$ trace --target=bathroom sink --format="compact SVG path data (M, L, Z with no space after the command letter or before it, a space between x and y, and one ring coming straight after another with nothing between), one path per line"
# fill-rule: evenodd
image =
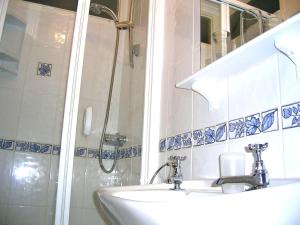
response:
M180 225L184 224L189 225L215 225L219 224L244 225L252 224L277 225L291 225L300 224L300 180L296 179L279 179L275 180L271 180L269 188L232 194L223 194L220 187L211 187L213 180L184 181L182 186L185 190L179 191L168 190L173 186L166 184L146 185L106 188L102 188L97 191L102 209L110 219L114 225Z
M183 200L188 198L195 197L202 197L215 195L219 194L223 194L218 190L212 191L207 191L203 190L201 191L192 191L184 190L180 191L162 190L129 190L127 191L117 191L108 196L110 196L120 198L126 200L145 202L157 202L176 201Z

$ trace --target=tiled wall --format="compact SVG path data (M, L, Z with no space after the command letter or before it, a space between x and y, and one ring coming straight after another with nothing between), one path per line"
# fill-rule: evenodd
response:
M2 106L0 112L0 177L3 182L0 186L0 224L6 225L10 224L41 225L53 224L61 134L65 95L75 14L72 12L16 0L10 0L8 12L27 24L20 60L18 76L0 72L0 102ZM114 39L114 25L111 21L91 16L89 18L79 109L72 188L70 224L106 224L103 220L96 209L94 191L101 186L135 184L139 183L140 165L143 97L147 16L147 1L137 2L135 17L134 42L141 45L140 57L135 57L135 68L131 69L128 62L127 31L121 31L120 47L116 71L116 79L112 103L111 115L108 128L111 133L118 132L128 138L128 142L118 153L117 171L108 175L101 171L96 157L103 124L112 63ZM91 135L85 136L82 131L84 111L90 105L93 109L93 121ZM111 151L105 151L103 155L105 166L109 167L112 162L109 158L113 156ZM127 18L128 1L121 1L122 7L121 18Z
M246 173L251 173L254 159L252 154L247 152L245 148L250 143L269 143L269 147L263 154L264 161L271 177L275 178L288 177L300 177L299 154L297 143L300 133L299 118L300 80L296 80L295 65L279 52L237 74L231 74L223 84L226 90L223 94L215 87L211 87L219 95L221 104L217 110L209 111L208 102L200 95L187 90L177 89L174 86L177 81L186 77L199 69L198 65L199 59L195 54L199 54L198 50L199 42L195 44L195 34L192 30L192 26L197 23L191 9L181 7L182 1L177 1L172 12L167 16L178 15L174 20L175 28L174 43L185 48L173 50L171 46L167 46L166 52L172 51L173 55L179 55L186 59L185 63L176 62L171 66L172 70L165 72L162 101L161 126L160 159L161 164L168 160L169 155L187 155L187 160L183 163L184 179L219 178L219 155L224 152L243 152L246 156ZM169 61L168 52L164 60ZM191 13L184 13L188 9ZM161 178L166 174L162 173Z

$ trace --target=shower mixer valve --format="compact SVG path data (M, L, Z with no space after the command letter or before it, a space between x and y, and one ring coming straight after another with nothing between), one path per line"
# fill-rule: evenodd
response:
M104 141L105 144L117 147L121 147L125 145L124 144L129 140L123 135L121 135L118 133L114 134L105 134Z

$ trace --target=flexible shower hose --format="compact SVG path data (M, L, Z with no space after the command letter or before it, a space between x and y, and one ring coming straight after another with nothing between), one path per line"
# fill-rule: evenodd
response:
M117 146L115 146L113 162L113 164L110 169L106 169L103 164L102 156L103 150L104 141L107 128L108 119L109 119L110 110L112 94L114 83L115 73L117 56L118 52L119 42L119 30L120 29L116 28L115 51L114 52L114 53L112 69L110 83L108 98L106 110L104 123L100 141L99 146L99 157L98 155L99 164L102 170L106 173L111 173L114 169L116 167L117 159L117 155L119 147Z

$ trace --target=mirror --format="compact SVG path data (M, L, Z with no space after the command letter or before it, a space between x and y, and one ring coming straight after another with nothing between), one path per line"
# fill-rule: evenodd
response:
M201 68L206 66L235 49L279 24L285 19L295 14L300 11L300 3L293 0L290 1L276 0L201 0L201 52Z

